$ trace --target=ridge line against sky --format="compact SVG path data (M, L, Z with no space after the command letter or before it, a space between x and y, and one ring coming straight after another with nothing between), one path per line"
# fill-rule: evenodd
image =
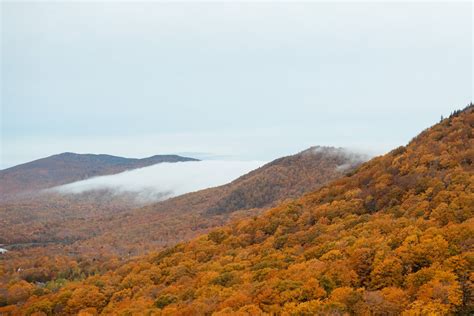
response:
M164 153L198 152L235 160L269 160L298 152L313 145L323 145L347 147L379 154L406 143L411 137L472 100L473 85L472 38L472 2L442 3L244 3L144 2L140 3L88 2L3 2L1 6L1 169L61 152L104 153L122 156L144 157Z

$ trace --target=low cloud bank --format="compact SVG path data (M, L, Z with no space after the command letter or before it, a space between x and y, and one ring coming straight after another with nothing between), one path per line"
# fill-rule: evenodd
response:
M161 163L152 166L125 172L114 175L97 177L60 186L51 190L65 194L82 194L93 191L105 190L114 194L127 194L134 197L139 202L152 202L166 199L175 196L190 192L221 185L228 183L242 175L262 166L265 162L257 161L198 161L171 163Z

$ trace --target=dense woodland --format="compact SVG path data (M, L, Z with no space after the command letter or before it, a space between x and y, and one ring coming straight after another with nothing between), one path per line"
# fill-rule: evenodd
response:
M230 221L257 215L266 208L288 198L300 196L306 192L312 191L352 170L367 157L340 149L323 147L314 147L295 155L281 158L245 175L229 184L184 195L137 209L132 196L104 191L94 191L76 195L66 195L52 192L7 203L0 204L0 243L10 251L0 257L0 305L8 304L7 293L10 283L22 280L39 287L58 280L79 281L89 276L109 271L138 255L142 255L195 237Z
M238 315L280 314L284 315L343 314L368 315L422 315L473 314L474 172L474 142L473 138L474 109L471 105L422 133L405 146L365 163L349 175L299 199L279 205L259 216L240 220L185 243L121 264L111 261L104 274L99 272L84 279L74 278L74 271L80 267L71 267L69 275L60 275L46 283L35 283L19 278L10 282L3 294L3 307L0 311L7 314L66 315L72 314L93 315L98 313L118 315L146 314L153 315L193 315L197 314Z

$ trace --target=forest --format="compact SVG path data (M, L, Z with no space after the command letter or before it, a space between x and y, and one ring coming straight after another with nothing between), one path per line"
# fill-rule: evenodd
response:
M189 241L121 263L112 260L85 276L79 266L71 265L67 273L56 274L49 282L37 282L19 277L11 281L1 293L1 313L7 315L137 315L315 315L444 315L453 314L468 315L473 313L474 173L474 106L470 105L416 136L410 143L365 163L349 174L297 199L283 203L257 216L240 219ZM58 267L67 263L57 262Z
M195 237L230 221L257 215L265 209L282 201L312 191L352 170L367 158L362 155L338 148L314 147L294 155L277 159L223 186L206 189L138 208L133 198L124 193L119 195L105 190L100 190L75 194L62 194L58 192L51 192L34 195L0 205L0 212L4 215L0 220L0 241L9 251L0 257L0 263L3 272L0 276L0 293L4 293L11 281L23 280L33 284L47 283L56 279L79 280L91 275L104 272L138 255L143 255Z

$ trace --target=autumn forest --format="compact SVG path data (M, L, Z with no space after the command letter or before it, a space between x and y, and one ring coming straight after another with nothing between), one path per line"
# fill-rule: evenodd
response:
M156 0L134 1L98 0L76 1L0 0L0 316L474 316L474 41L473 34L474 1L328 1Z
M4 244L19 244L0 256L0 315L345 315L471 315L474 311L474 258L473 254L474 228L474 105L469 105L422 132L406 145L369 160L334 149L314 149L273 162L227 185L192 193L133 210L137 216L131 216L131 206L124 196L98 200L92 196L74 197L51 194L25 197L21 202L10 201L2 204L2 233L0 237ZM175 210L172 217L166 210Z

